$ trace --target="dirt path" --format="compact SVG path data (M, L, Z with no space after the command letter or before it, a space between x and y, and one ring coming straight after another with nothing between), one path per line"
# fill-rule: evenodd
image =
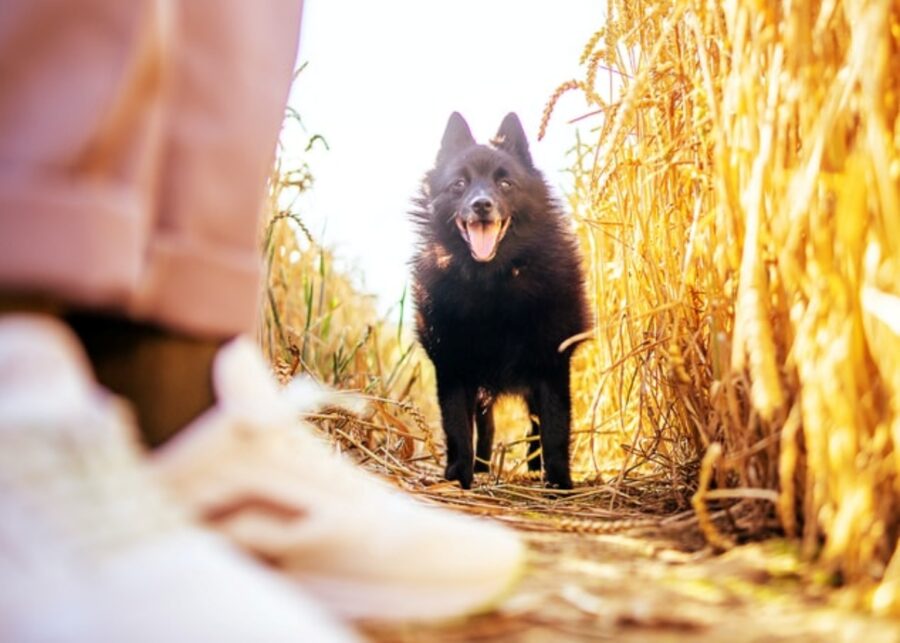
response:
M525 532L533 554L527 576L494 613L440 626L363 629L373 640L382 642L497 641L779 641L783 640L875 642L900 640L900 623L863 615L839 607L840 595L802 568L790 547L780 540L746 545L719 557L707 552L685 553L677 543L656 538L545 532Z
M393 627L362 624L361 633L377 643L509 642L612 641L685 641L718 642L807 641L869 643L900 642L900 622L852 611L849 591L838 589L826 573L803 562L795 545L781 538L758 539L765 534L777 534L769 503L751 499L710 504L706 516L709 525L739 541L757 540L717 555L708 547L687 493L673 501L673 486L650 479L626 479L617 484L581 483L571 492L553 492L529 476L498 479L482 474L468 492L444 480L436 462L385 466L386 461L370 457L361 464L426 503L491 518L517 529L529 544L529 563L524 578L493 612L450 623Z

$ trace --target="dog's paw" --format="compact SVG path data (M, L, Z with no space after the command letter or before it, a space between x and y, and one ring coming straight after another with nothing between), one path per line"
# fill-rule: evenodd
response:
M570 490L573 488L573 483L568 472L555 472L547 471L546 480L546 486L551 489Z
M490 464L480 459L476 459L474 466L474 473L490 473Z
M458 481L463 489L470 489L471 487L473 476L473 470L471 466L465 467L463 463L459 462L455 462L448 465L445 472L445 478L450 481L454 480Z

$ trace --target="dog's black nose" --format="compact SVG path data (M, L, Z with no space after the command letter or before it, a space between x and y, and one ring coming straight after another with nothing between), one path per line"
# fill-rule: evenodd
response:
M489 215L493 209L494 205L493 200L487 197L479 197L471 202L470 206L476 215L483 217Z

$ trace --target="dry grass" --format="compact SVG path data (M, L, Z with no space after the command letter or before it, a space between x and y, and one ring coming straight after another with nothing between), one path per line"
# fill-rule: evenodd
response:
M370 301L357 295L346 276L332 270L331 253L315 244L290 205L291 192L306 186L301 169L277 168L264 244L270 267L262 340L282 377L304 370L331 384L362 391L373 400L372 416L358 420L329 412L317 418L342 446L415 493L535 530L604 531L649 527L699 535L719 549L778 528L801 542L806 555L860 590L857 595L878 612L900 613L900 557L894 555L900 528L898 453L900 423L900 2L793 2L609 0L609 19L584 48L584 78L562 84L545 110L552 127L554 104L564 92L582 92L590 106L579 122L590 127L574 147L571 204L585 252L597 322L594 339L578 350L574 366L574 472L583 484L570 494L549 494L524 473L524 412L513 407L491 473L467 494L440 480L440 434L430 367L406 329L378 319Z
M391 324L378 316L373 297L360 294L349 275L334 268L335 258L332 252L318 244L296 210L296 203L300 194L311 187L313 179L308 167L302 162L290 163L280 155L270 185L268 215L262 234L262 249L267 269L260 327L260 341L279 378L285 381L301 372L334 387L359 392L369 400L373 416L355 423L347 441L364 448L378 450L402 461L419 458L424 452L438 458L426 417L436 418L436 404L428 394L433 385L433 371L403 324L406 295L400 300L399 323Z
M600 321L593 346L578 364L582 378L576 414L592 434L612 418L616 432L589 453L596 457L615 457L617 441L626 444L616 482L633 469L666 472L678 489L684 478L677 465L704 460L694 504L702 520L707 499L756 497L773 508L785 533L801 538L806 552L873 593L867 596L877 610L896 611L899 605L900 560L893 561L900 520L895 442L900 439L900 125L900 4L893 2L644 2L610 1L608 22L584 49L585 80L560 86L565 90L582 89L591 106L592 139L579 143L572 204L589 257L592 292ZM707 538L725 548L732 540L707 524Z

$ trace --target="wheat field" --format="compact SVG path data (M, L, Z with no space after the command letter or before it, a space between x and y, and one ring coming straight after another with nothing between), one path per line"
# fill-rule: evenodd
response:
M857 589L863 604L877 612L900 615L900 459L900 179L900 1L630 0L609 0L606 22L583 47L581 78L564 81L548 100L543 127L570 127L554 111L561 95L576 91L587 101L570 157L575 189L567 196L584 253L596 323L592 340L579 347L573 367L574 471L583 488L598 484L621 495L652 485L654 507L694 512L709 544L725 550L747 536L710 519L711 509L735 502L752 503L758 525L798 540L805 556ZM372 417L356 422L330 422L339 440L396 476L423 475L417 466L440 461L440 433L430 368L404 324L378 320L373 304L354 291L350 279L332 270L330 252L317 246L291 205L291 195L310 186L306 168L276 168L263 244L269 272L260 337L281 377L305 371L333 385L363 391L374 401ZM529 485L523 466L524 413L510 406L491 484Z

